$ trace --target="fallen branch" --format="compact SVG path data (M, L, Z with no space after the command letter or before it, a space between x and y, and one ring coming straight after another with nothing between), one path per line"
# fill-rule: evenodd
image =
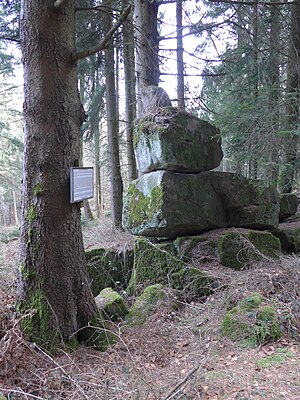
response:
M182 379L182 380L175 385L167 395L161 400L168 400L172 398L173 397L173 393L177 391L180 387L184 385L191 376L192 375L198 370L200 366L199 365L195 367Z

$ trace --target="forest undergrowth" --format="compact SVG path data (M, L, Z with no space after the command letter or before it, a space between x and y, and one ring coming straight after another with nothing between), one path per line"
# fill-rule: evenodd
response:
M16 281L17 241L13 234L11 240L0 241L0 399L34 399L48 399L155 400L188 399L220 400L231 399L242 400L275 399L300 400L300 256L283 256L280 260L258 263L251 268L240 271L234 271L210 260L200 266L221 281L219 288L204 302L188 301L179 296L177 308L166 305L160 309L141 327L126 326L122 321L110 325L110 329L118 336L118 342L104 353L93 348L81 346L74 351L62 350L53 357L36 345L28 342L22 337L14 311L14 301ZM277 342L263 342L259 347L243 346L222 336L221 327L228 302L238 303L244 296L257 291L266 299L271 300L280 314L287 316L284 334ZM97 223L91 223L84 226L84 237L86 249L96 246L114 247L120 249L133 243L133 238L128 234L115 230L106 218Z

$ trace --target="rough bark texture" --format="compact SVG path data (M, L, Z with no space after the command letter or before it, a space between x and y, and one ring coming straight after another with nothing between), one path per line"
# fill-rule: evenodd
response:
M118 115L115 76L114 59L114 49L111 42L105 54L105 65L106 87L106 99L107 121L109 152L110 175L111 187L111 198L112 220L115 226L121 226L122 216L122 203L123 189L120 166L119 145L119 132ZM112 17L108 13L105 17L105 28L107 32L112 27ZM110 4L108 1L108 7Z
M293 188L294 176L295 172L299 139L297 131L297 124L299 124L300 108L299 109L300 86L300 3L298 2L291 5L291 22L290 29L289 54L287 70L286 99L286 115L287 113L286 129L289 133L289 137L287 137L285 145L285 158L286 168L282 177L282 191L285 193L290 193Z
M145 86L152 85L158 86L159 80L158 38L157 23L158 4L155 1L145 0L135 0L135 15L136 37L136 69L137 75L138 93L140 93L141 88ZM138 108L140 111L140 104Z
M280 93L279 89L280 87L280 9L278 5L274 4L270 7L270 44L269 67L269 79L270 91L269 106L270 110L271 124L273 131L270 135L271 144L270 155L270 164L267 170L267 181L270 182L277 183L279 168L278 170L279 158L279 151L276 139L277 139L273 132L277 133L279 126L279 117L280 105L279 107ZM276 0L271 1L275 3Z
M24 70L24 118L25 142L20 261L20 277L18 291L18 307L20 311L33 310L33 316L22 319L23 329L29 338L51 349L55 348L59 343L77 339L88 339L91 333L89 329L81 329L96 317L96 306L88 283L85 266L85 259L80 222L80 204L69 204L69 168L80 160L80 129L83 119L83 113L78 94L76 67L71 60L71 56L74 51L74 1L64 2L61 8L55 9L52 0L28 0L22 2L21 36Z
M134 40L134 30L132 20L132 16L130 13L130 18L123 23L123 45L124 63L125 85L125 96L126 128L126 140L128 172L128 178L129 182L137 178L137 172L135 159L133 145L133 122L136 117L136 97L135 84L136 84L135 73ZM125 9L129 2L128 0L123 0L123 6Z
M184 74L183 51L183 40L182 33L183 35L182 22L182 0L177 0L176 5L176 19L177 41L177 89L178 107L181 111L185 109L184 93Z

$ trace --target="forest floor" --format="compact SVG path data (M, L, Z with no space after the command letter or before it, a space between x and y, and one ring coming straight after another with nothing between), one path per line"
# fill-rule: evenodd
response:
M220 327L226 310L225 305L229 297L235 301L254 291L258 291L266 298L275 299L277 308L293 315L296 328L300 331L300 258L295 256L283 257L275 262L267 261L242 271L234 271L208 259L201 267L223 282L219 289L204 302L182 302L177 310L168 307L161 309L141 327L127 327L121 322L111 327L119 335L119 341L105 353L82 346L72 352L63 351L52 357L35 345L27 342L23 339L14 318L14 305L17 247L17 238L7 243L0 242L0 339L0 394L9 399L50 399L153 400L187 400L191 399L218 400L232 399L241 400L277 399L300 400L300 347L299 336L292 339L288 332L277 342L267 342L256 348L242 347L222 336ZM126 233L114 230L107 218L84 227L85 248L103 246L121 249L133 243L133 238Z

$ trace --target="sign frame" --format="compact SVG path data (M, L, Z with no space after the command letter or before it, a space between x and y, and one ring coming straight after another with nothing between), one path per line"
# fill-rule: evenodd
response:
M94 197L94 167L70 167L70 200L71 204L77 203Z

